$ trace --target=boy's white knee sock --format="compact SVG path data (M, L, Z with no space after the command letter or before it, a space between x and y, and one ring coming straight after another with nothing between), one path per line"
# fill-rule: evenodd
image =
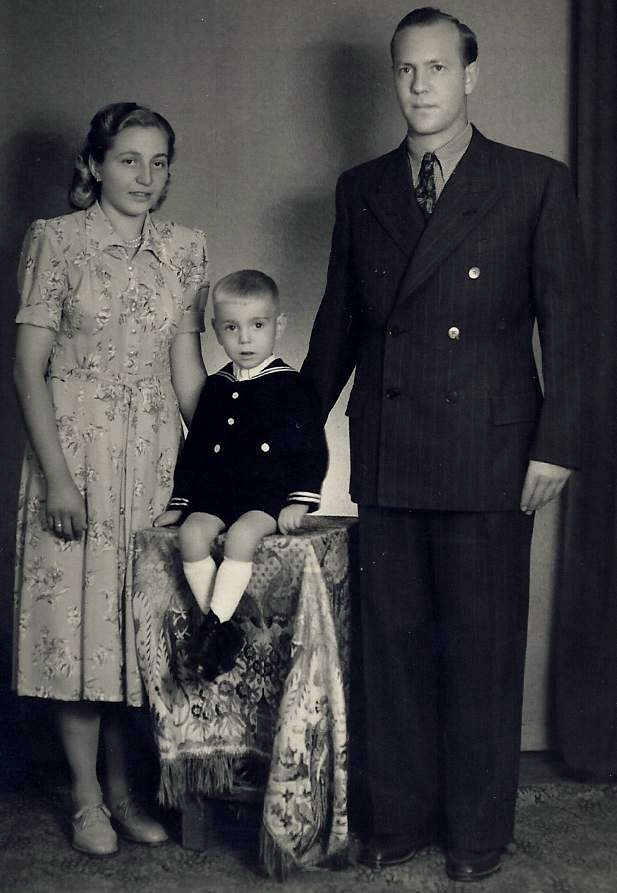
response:
M228 621L233 614L250 580L252 569L252 562L238 561L226 557L220 566L216 578L210 609L223 622Z
M203 614L207 613L209 607L216 570L216 564L211 556L207 556L206 558L191 562L183 562L183 569L186 579L198 605Z

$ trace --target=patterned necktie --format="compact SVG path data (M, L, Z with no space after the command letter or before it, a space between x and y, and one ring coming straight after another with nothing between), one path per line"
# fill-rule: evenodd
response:
M428 152L423 155L417 183L415 190L415 195L418 203L427 220L434 208L437 199L434 175L434 163L437 157L432 153Z

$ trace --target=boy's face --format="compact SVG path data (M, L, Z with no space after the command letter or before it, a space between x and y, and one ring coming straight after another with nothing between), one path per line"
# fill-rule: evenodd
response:
M257 367L272 354L276 343L283 333L286 322L285 316L277 313L277 307L272 296L259 294L248 296L239 296L222 291L217 294L214 306L214 316L212 323L218 340L229 358L241 368L250 369Z

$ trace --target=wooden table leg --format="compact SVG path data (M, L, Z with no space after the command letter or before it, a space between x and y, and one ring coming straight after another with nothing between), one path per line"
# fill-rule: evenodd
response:
M209 839L213 826L214 819L213 812L213 804L204 796L195 796L182 808L182 846L187 849L198 851L203 851L207 849Z

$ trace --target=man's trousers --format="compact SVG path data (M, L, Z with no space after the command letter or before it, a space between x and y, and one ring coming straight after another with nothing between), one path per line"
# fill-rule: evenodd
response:
M512 839L519 763L524 666L527 630L530 546L534 518L519 512L434 512L359 506L360 589L366 725L366 761L374 834L398 834L437 828L446 833L448 846L481 850L502 847Z

